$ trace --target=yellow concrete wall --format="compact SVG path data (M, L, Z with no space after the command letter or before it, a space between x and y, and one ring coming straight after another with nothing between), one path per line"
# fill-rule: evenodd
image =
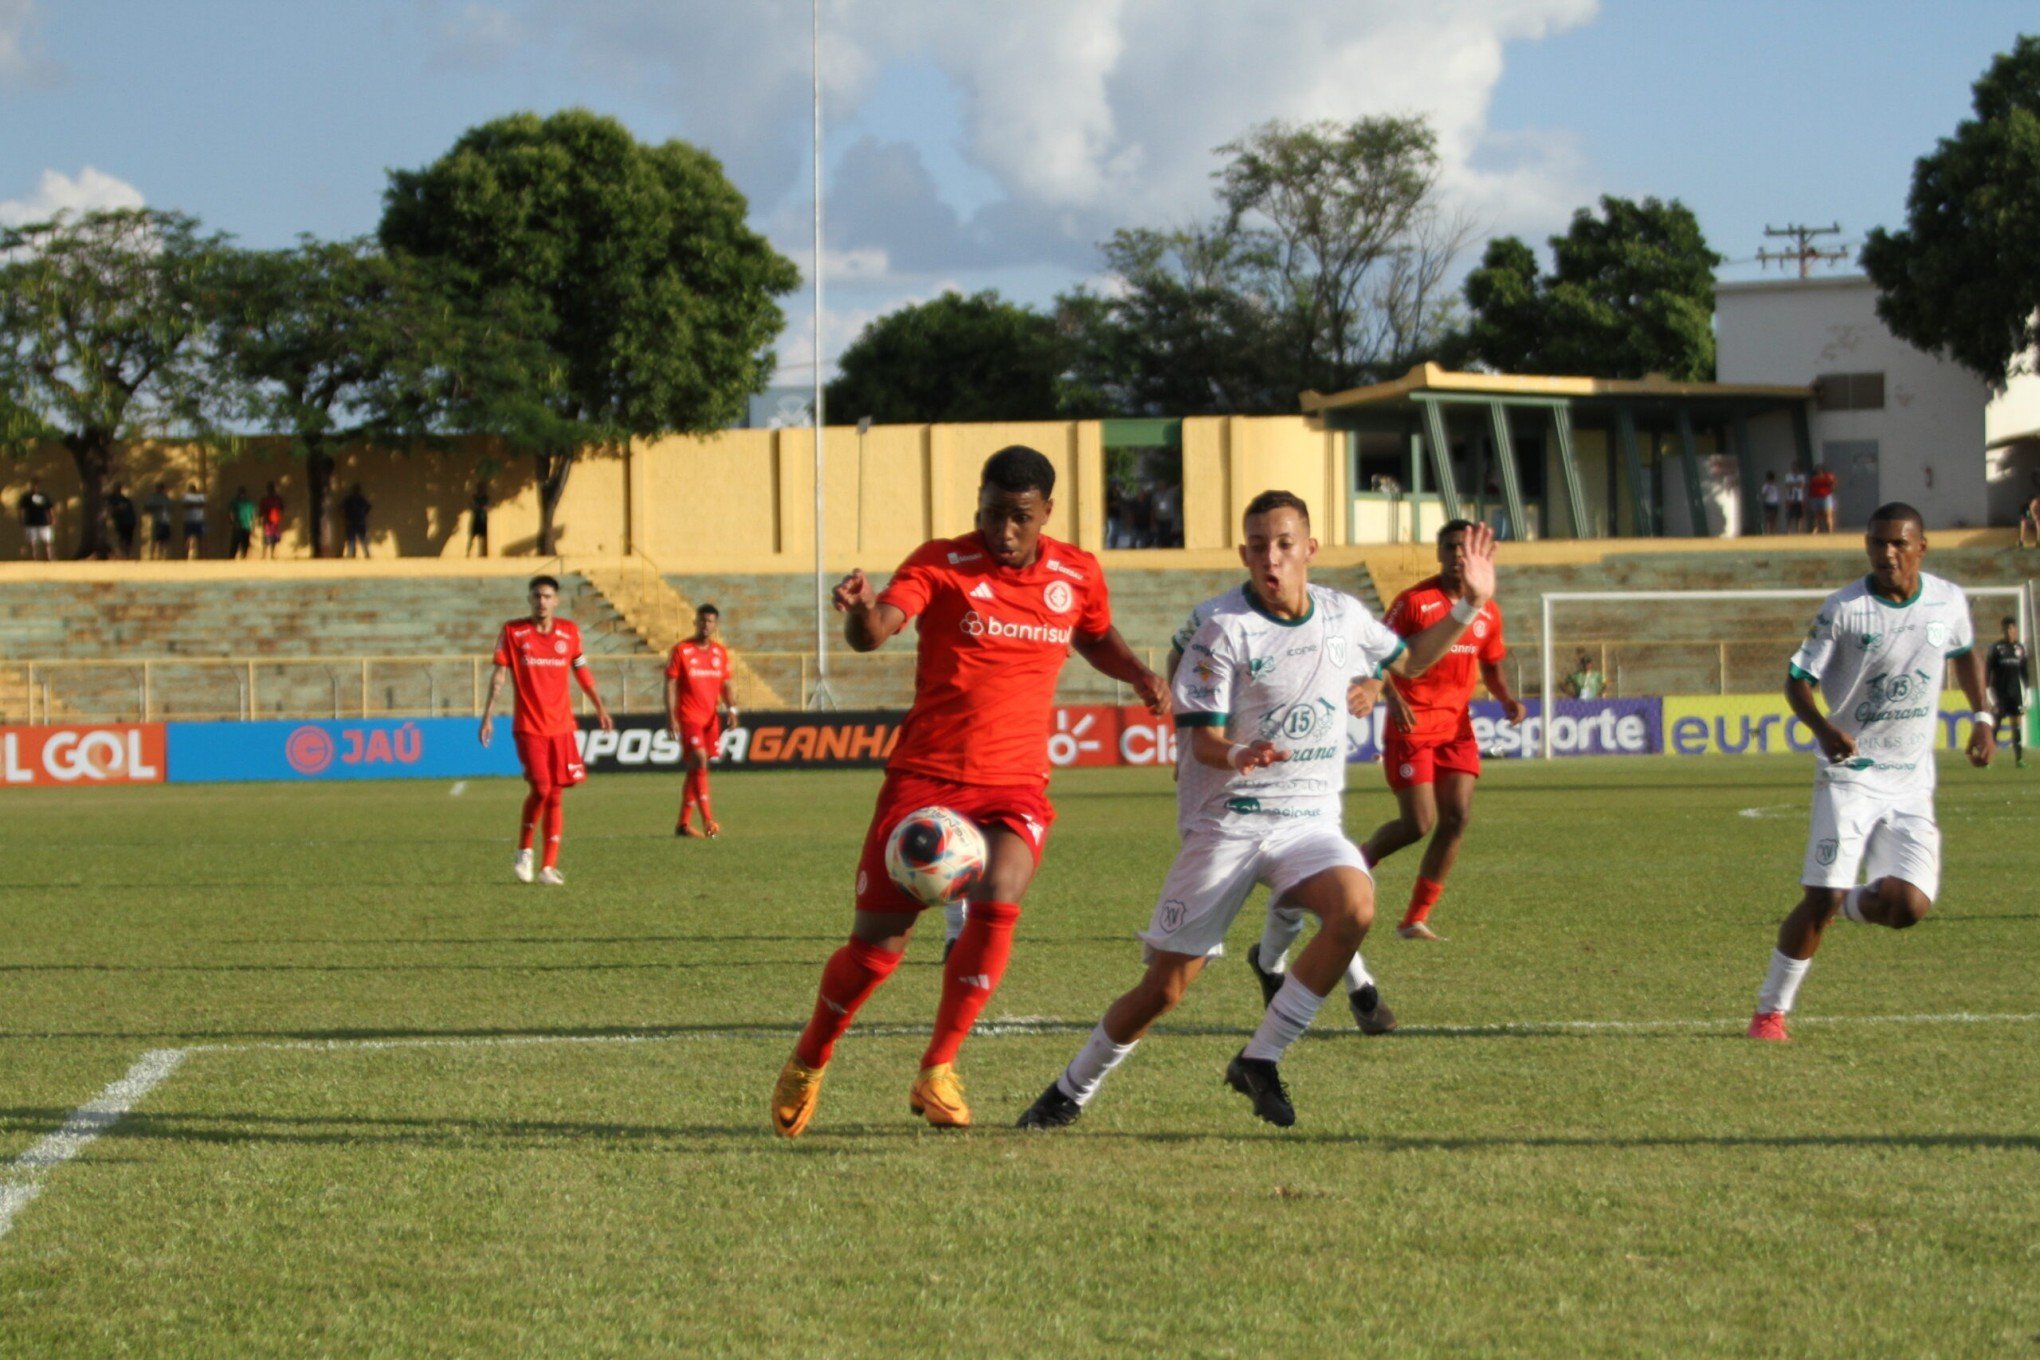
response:
M557 552L570 557L609 558L637 551L670 570L807 571L813 561L814 461L811 431L793 428L638 441L627 451L591 453L575 463L556 515ZM926 538L966 533L974 517L977 480L984 458L1011 443L1039 448L1058 470L1050 534L1097 552L1104 544L1104 454L1099 421L876 426L860 439L854 427L830 427L825 436L825 553L829 569L889 569ZM490 535L496 556L534 553L540 501L532 461L481 439L411 453L351 445L338 452L331 520L337 547L340 498L359 480L372 501L371 552L378 556L459 558L466 548L469 497L478 478L487 477L494 502ZM1239 511L1256 492L1280 487L1305 497L1321 542L1345 543L1350 533L1345 436L1316 429L1301 417L1210 418L1183 421L1185 549L1228 550L1237 544ZM128 455L130 494L141 503L158 479L169 480L173 497L197 480L211 501L207 555L223 556L228 542L227 503L238 485L259 500L265 484L275 480L289 505L282 553L293 558L309 555L305 469L282 438L248 439L234 457L187 447L140 445ZM0 558L18 557L22 543L15 500L33 475L59 503L58 550L75 544L77 484L67 452L55 446L0 470Z

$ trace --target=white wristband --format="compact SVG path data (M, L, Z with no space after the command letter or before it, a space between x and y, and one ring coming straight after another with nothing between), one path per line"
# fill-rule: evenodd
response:
M1474 605L1468 600L1461 598L1453 606L1450 612L1453 619L1460 624L1471 624L1478 616L1480 612L1480 607Z
M1972 723L1995 726L1998 720L1997 715L1989 710L1978 710L1972 713Z

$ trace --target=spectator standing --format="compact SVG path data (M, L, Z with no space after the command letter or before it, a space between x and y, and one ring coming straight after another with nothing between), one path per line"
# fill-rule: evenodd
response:
M257 515L257 509L245 486L239 486L229 504L231 537L230 556L236 559L247 559L252 546Z
M1778 533L1782 498L1782 494L1775 472L1766 471L1761 493L1763 533L1768 536Z
M154 492L145 503L144 510L150 521L149 547L153 557L158 560L166 560L169 555L172 532L172 522L175 506L168 494L166 484L159 482Z
M1181 547L1183 542L1181 520L1181 487L1176 481L1163 484L1157 491L1154 499L1155 547Z
M1784 481L1786 508L1786 530L1789 534L1809 531L1806 514L1807 477L1795 462L1788 471Z
M368 555L368 520L372 505L366 496L363 484L357 481L343 502L342 509L345 542L344 555L351 558L358 555L365 559Z
M137 509L126 493L123 483L117 485L106 501L106 509L114 534L115 553L122 559L135 559L138 521Z
M1833 534L1835 530L1836 475L1823 465L1816 465L1807 485L1811 523L1811 532Z
M206 524L206 503L205 496L196 482L191 482L182 498L184 556L188 560L202 555Z
M471 499L469 532L464 556L473 554L479 544L479 555L485 558L489 555L489 513L492 505L487 482L477 483Z
M38 479L31 479L26 490L20 497L18 506L24 533L23 556L31 560L53 561L54 504L49 496L42 491Z
M268 482L264 496L259 504L257 514L262 533L262 557L273 560L276 556L283 529L285 503L278 490L276 483Z
M1578 656L1575 672L1569 675L1564 683L1564 690L1571 697L1582 699L1596 699L1603 696L1605 689L1605 676L1592 655L1582 651Z

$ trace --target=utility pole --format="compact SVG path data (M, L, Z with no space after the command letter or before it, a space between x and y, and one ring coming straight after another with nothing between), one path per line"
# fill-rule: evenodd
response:
M1795 243L1792 249L1775 251L1759 249L1756 259L1765 266L1774 261L1781 263L1796 262L1801 280L1810 277L1812 263L1824 260L1840 262L1848 259L1850 253L1845 247L1823 250L1812 244L1815 237L1842 234L1838 223L1823 227L1813 227L1795 223L1783 228L1765 227L1764 236L1790 238Z

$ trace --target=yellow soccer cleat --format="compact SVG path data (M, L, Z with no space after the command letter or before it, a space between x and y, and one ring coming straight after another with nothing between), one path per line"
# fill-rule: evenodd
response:
M789 1058L777 1079L771 1101L771 1114L774 1130L783 1137L797 1138L806 1128L816 1107L824 1069L807 1067L796 1058Z
M943 1063L922 1070L910 1093L910 1108L914 1114L924 1116L930 1125L939 1128L968 1129L972 1124L971 1112L965 1100L962 1085L951 1064Z

